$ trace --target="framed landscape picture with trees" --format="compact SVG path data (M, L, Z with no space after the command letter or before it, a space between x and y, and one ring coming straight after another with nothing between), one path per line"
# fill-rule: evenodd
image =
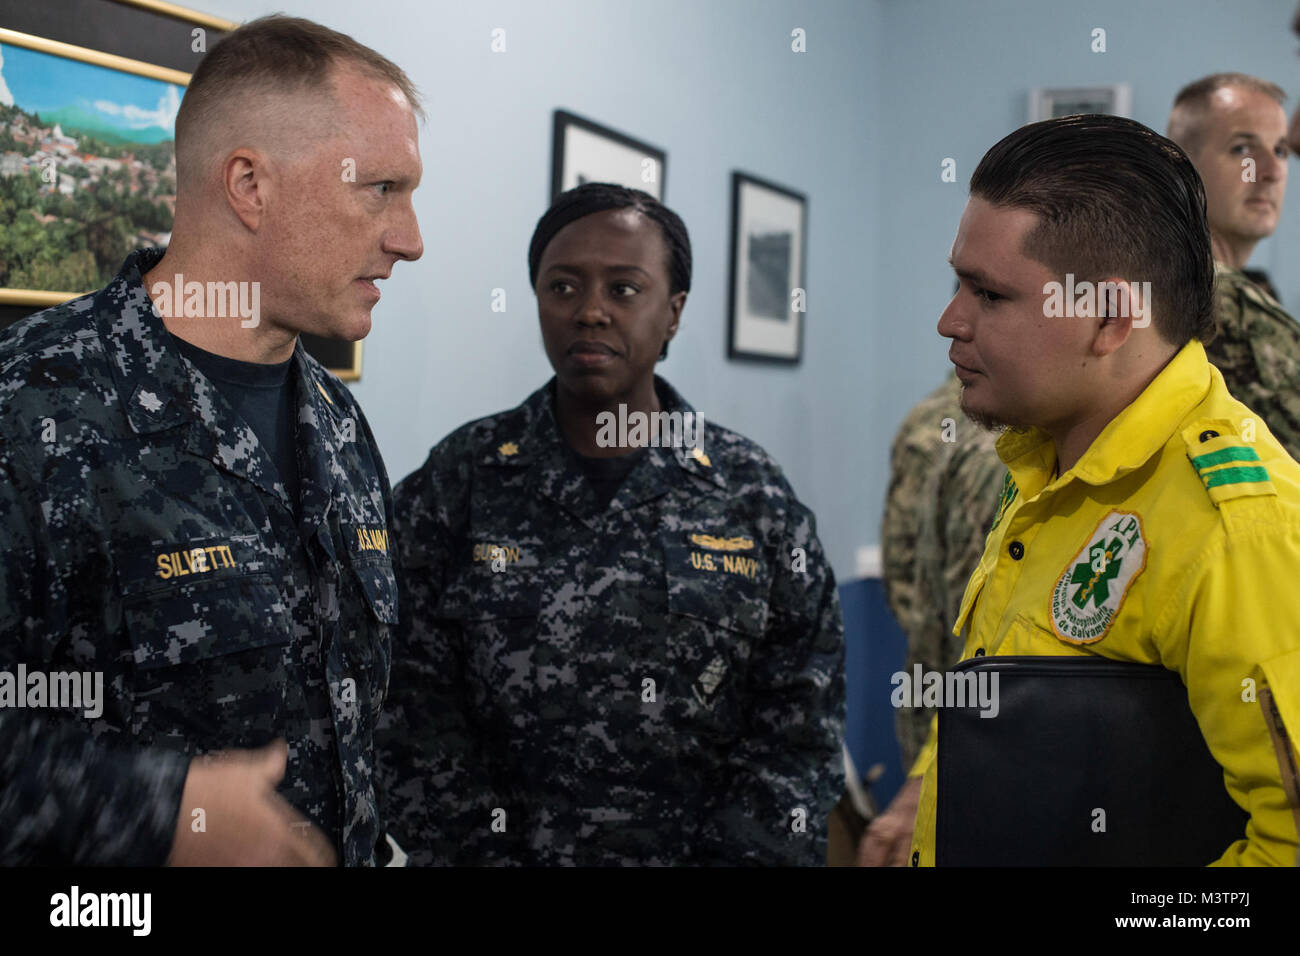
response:
M173 144L175 118L189 74L7 30L0 30L0 301L39 306L52 305L108 283L133 247L167 245L174 213L176 178Z

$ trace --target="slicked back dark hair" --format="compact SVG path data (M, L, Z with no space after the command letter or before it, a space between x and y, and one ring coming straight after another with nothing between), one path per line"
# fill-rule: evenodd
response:
M619 209L634 209L660 225L668 251L669 296L690 290L692 271L692 255L688 231L680 217L646 192L608 183L586 183L560 194L538 221L530 243L528 259L530 286L536 289L540 263L544 250L559 231L576 220L595 213ZM667 357L667 342L659 357Z
M1030 210L1042 220L1024 239L1023 253L1063 276L1073 272L1076 281L1097 281L1113 276L1128 281L1151 281L1155 328L1165 340L1180 348L1193 338L1207 340L1214 334L1214 266L1207 221L1205 189L1190 160L1180 147L1137 121L1108 115L1088 114L1063 117L1024 126L1002 139L987 152L971 176L970 193L992 204Z

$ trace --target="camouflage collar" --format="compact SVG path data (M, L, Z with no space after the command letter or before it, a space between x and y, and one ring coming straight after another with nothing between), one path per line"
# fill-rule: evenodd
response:
M1289 316L1278 301L1263 287L1257 283L1243 271L1217 261L1215 261L1215 282L1219 289L1237 290L1254 304L1260 307Z
M163 249L140 249L130 254L118 275L93 297L93 310L98 332L107 354L128 422L137 434L146 435L170 429L195 417L188 400L193 390L181 356L166 342L169 335L143 285L143 275L162 259Z
M187 449L288 502L287 494L267 453L247 424L240 420L211 383L188 363L170 342L171 336L144 288L143 276L162 259L163 249L140 249L130 254L114 281L93 296L95 319L130 426L138 435L150 435L188 424ZM347 410L334 406L320 382L321 371L299 342L295 347L293 367L297 390L297 429L313 428L323 454L299 455L302 515L305 521L326 507L338 478L335 460L343 440Z
M321 365L309 356L300 337L293 352L293 368L296 374L296 435L299 472L299 519L301 528L311 529L323 521L333 499L335 487L348 479L340 460L347 445L364 439L358 435L360 423L354 409L342 407L332 399L321 379L327 374Z
M687 473L710 483L723 490L727 489L727 483L719 461L715 461L707 455L707 447L698 449L675 447L670 450L679 467ZM655 375L655 386L665 411L674 411L696 413L695 409L665 380ZM705 436L708 436L708 423L706 419L705 424Z
M563 438L553 412L554 377L513 410L498 417L478 460L486 466L516 468L529 472L528 485L589 525L599 521L606 515L575 464ZM610 506L610 511L631 510L684 486L694 493L724 493L727 481L706 454L694 455L691 449L648 447L645 456L620 487ZM655 383L664 411L695 412L667 382L656 376ZM705 421L706 448L709 432Z
M540 460L556 461L564 449L564 441L554 415L553 398L556 380L553 376L548 382L529 396L515 411L518 417L511 415L505 430L496 432L492 444L483 450L480 462L487 465L528 466ZM652 458L660 459L659 467L674 461L679 469L722 489L727 488L727 482L717 463L711 460L706 453L696 454L693 449L680 447L668 448L653 447L646 450ZM696 413L694 409L664 378L654 376L655 387L664 412Z

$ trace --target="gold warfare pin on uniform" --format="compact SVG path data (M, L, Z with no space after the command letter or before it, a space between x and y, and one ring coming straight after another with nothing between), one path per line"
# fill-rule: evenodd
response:
M499 446L498 451L502 456L509 457L518 454L519 449L516 443L512 442L506 442Z
M706 534L692 533L690 537L691 542L701 547L712 550L725 551L732 551L751 550L755 546L752 538L741 536L726 538Z

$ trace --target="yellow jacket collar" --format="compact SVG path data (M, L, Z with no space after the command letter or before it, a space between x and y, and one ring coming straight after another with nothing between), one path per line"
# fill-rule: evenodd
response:
M1157 375L1142 393L1106 426L1067 475L1094 485L1104 485L1144 465L1176 432L1180 423L1207 394L1211 383L1211 369L1203 345L1194 338L1182 348ZM1056 459L1055 449L1049 435L1039 427L1025 430L1010 430L1000 437L996 447L1017 486L1030 498L1049 482Z

